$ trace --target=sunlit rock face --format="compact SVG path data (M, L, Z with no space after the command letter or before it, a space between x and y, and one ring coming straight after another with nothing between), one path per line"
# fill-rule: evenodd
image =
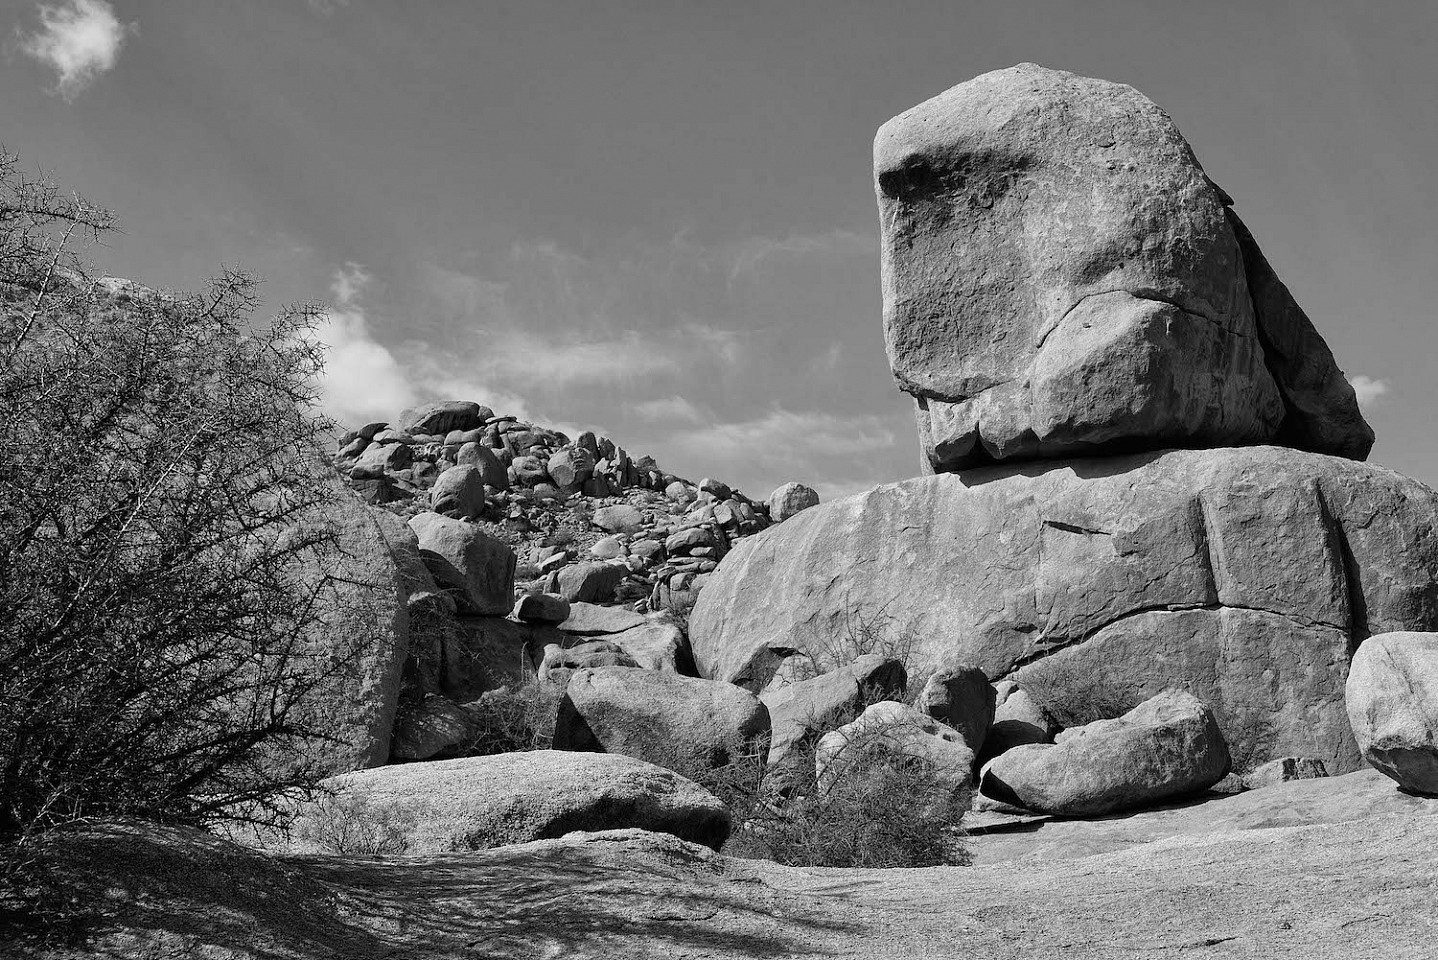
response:
M1362 460L1373 438L1331 353L1268 265L1167 114L1131 87L1025 64L977 77L905 112L880 128L875 143L875 175L881 218L885 334L890 364L899 387L914 397L925 466L947 472L990 461L1165 448L1278 443Z

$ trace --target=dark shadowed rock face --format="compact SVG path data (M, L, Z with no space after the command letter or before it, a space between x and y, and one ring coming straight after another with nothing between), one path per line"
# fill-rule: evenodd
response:
M707 678L761 683L791 651L839 629L854 607L885 609L895 631L910 631L921 640L908 665L922 675L952 657L980 668L993 680L1011 676L1059 721L1072 725L1086 702L1102 699L1123 710L1169 686L1184 686L1211 706L1243 769L1276 756L1313 756L1337 774L1361 764L1344 708L1343 689L1352 648L1374 632L1438 629L1438 494L1413 480L1354 461L1271 447L1161 453L1051 465L1008 466L910 480L811 508L735 548L712 576L691 615L690 638L697 667Z
M1361 460L1374 438L1329 350L1269 267L1168 116L1134 88L1025 64L963 83L889 121L879 130L873 151L880 212L886 344L895 381L914 398L927 467L951 471L991 460L1056 457L1115 450L1276 442Z

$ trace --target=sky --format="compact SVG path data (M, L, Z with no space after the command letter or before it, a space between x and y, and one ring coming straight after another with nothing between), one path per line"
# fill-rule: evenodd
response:
M919 473L910 401L892 384L883 349L871 139L883 121L961 81L1023 60L1131 84L1167 109L1355 382L1378 439L1371 459L1438 486L1438 454L1429 417L1438 404L1438 163L1438 5L1429 0L1209 0L922 2L423 0L0 0L0 146L119 215L122 231L89 254L101 271L160 287L196 288L224 264L260 274L268 308L310 299L328 304L326 407L347 424L387 419L423 399L463 398L564 430L594 429L684 477L717 476L759 498L789 479L811 484L827 499Z

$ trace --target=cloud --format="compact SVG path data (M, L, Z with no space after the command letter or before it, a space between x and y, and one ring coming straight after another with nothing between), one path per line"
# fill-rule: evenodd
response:
M729 271L729 278L732 282L746 275L756 274L773 260L780 258L803 259L826 259L855 256L875 259L880 251L878 235L864 235L841 229L823 233L791 235L783 239L752 237L733 245L730 252L732 261Z
M1349 376L1349 381L1354 390L1360 405L1365 407L1374 405L1380 398L1388 393L1389 387L1386 381L1364 375Z
M55 91L67 101L72 101L101 74L115 66L127 35L138 32L136 24L125 25L118 19L110 3L105 0L64 0L58 3L40 3L36 6L41 26L33 33L19 32L19 46L23 53L54 70L57 75Z
M642 419L673 424L695 424L703 422L705 418L698 408L683 396L674 395L669 397L639 402L632 405L633 412Z
M333 305L314 336L328 348L321 390L321 404L327 414L343 425L356 426L369 422L389 420L418 399L406 373L392 352L372 336L362 298L374 279L361 265L352 262L335 271L331 286Z
M330 16L349 5L349 0L306 0L307 6L314 12L322 16Z
M775 484L793 479L809 484L828 499L869 488L887 478L890 455L899 440L885 417L866 414L846 416L814 411L793 411L777 406L764 415L743 421L720 423L674 433L665 440L665 447L718 476L725 476L725 467L743 463L746 473L778 478ZM750 491L751 495L766 496L769 491Z

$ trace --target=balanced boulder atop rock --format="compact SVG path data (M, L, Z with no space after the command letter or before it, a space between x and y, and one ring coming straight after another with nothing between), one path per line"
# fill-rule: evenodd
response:
M1355 654L1347 683L1347 710L1358 745L1369 764L1412 792L1438 795L1438 633L1395 632L1367 638Z
M1230 769L1230 755L1211 711L1189 693L1169 689L1116 719L1102 720L1061 732L1055 744L1028 744L1011 749L985 766L980 789L988 797L1042 812L1067 816L1095 816L1116 811L1137 809L1165 799L1203 790L1222 779Z
M820 502L818 493L806 485L791 481L776 488L770 496L767 503L770 518L772 522L778 523L791 517L803 510L816 505Z
M1327 346L1270 268L1169 117L1154 102L1127 86L1025 64L979 76L901 114L879 129L873 153L881 218L885 334L891 369L900 387L913 396L927 467L945 472L992 460L1054 457L1121 449L1275 443L1362 460L1374 438Z

